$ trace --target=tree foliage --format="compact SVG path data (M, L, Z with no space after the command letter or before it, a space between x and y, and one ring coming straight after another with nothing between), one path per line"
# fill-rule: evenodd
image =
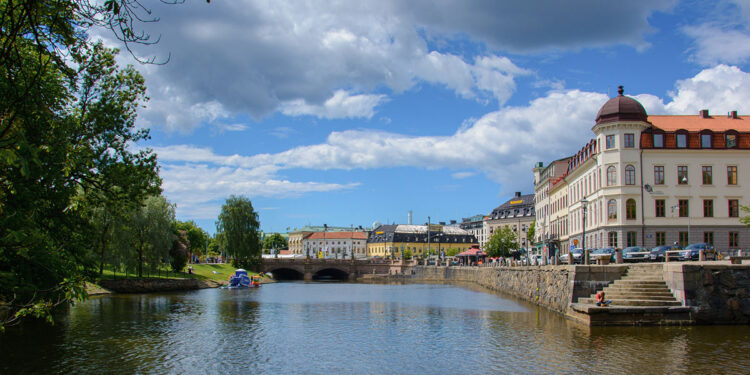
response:
M174 272L179 272L184 268L187 263L188 255L189 242L187 237L187 233L183 230L179 230L177 235L173 242L172 246L169 253L170 259L170 263L171 267Z
M527 230L527 241L529 245L530 246L536 243L535 233L535 229L536 221L534 220Z
M748 215L740 218L739 220L746 225L750 226L750 206L746 206L740 205L741 210L747 213L748 213Z
M0 303L8 314L0 320L0 328L25 316L34 316L51 320L51 311L54 306L84 297L83 281L94 276L97 268L101 269L114 237L114 223L146 196L160 193L155 155L148 149L133 151L131 145L148 138L148 130L135 128L136 109L146 101L144 80L133 67L119 68L115 62L116 51L89 41L84 33L88 27L115 15L114 8L108 10L99 2L65 0L25 1L0 0L0 150ZM123 15L133 10L133 1L123 0L117 13ZM133 34L130 40L137 43L138 35Z
M259 227L260 225L258 215L255 211L250 200L244 197L231 195L226 201L221 210L217 223L217 234L226 252L233 260L233 265L237 267L252 268L260 263L261 257L261 243L259 233Z
M210 238L208 233L197 225L194 221L190 220L191 221L177 221L176 228L179 230L185 231L187 240L189 244L188 248L188 252L193 254L200 255L207 251L208 242Z
M516 234L510 227L505 226L495 230L485 245L485 250L489 257L507 257L511 255L512 250L518 249L518 244Z
M264 249L277 249L275 250L287 249L287 241L281 234L277 233L273 233L265 238L263 246Z

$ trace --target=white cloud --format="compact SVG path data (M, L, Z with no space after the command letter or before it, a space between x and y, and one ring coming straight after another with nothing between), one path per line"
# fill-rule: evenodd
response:
M721 0L710 4L708 9L701 17L704 21L682 27L682 31L688 36L694 39L694 45L689 51L693 60L704 66L712 66L720 63L735 64L742 64L750 61L750 1L744 0Z
M291 116L308 115L324 118L371 118L385 98L409 90L422 83L443 86L463 98L502 105L515 91L515 77L527 73L496 51L531 51L625 44L640 48L645 45L643 36L651 31L647 18L656 11L670 9L673 0L663 0L592 3L586 0L526 2L442 1L410 1L386 0L350 2L261 0L260 1L190 2L177 6L153 5L153 11L161 20L157 23L143 25L151 35L162 37L155 47L135 47L140 55L163 58L171 54L169 64L144 68L152 101L139 120L141 126L162 126L171 131L189 132L202 125L246 115L258 120L277 111ZM440 50L441 42L467 38L475 52L461 53ZM618 14L618 23L609 22L612 14Z
M280 110L283 114L291 116L310 115L320 118L330 119L351 118L365 118L370 119L375 113L374 108L386 100L386 95L351 95L347 92L343 90L338 90L333 95L321 105L313 105L309 104L303 99L297 99L280 104Z
M457 179L463 179L471 177L476 175L477 173L478 172L470 171L463 171L461 172L456 172L451 175L452 178Z

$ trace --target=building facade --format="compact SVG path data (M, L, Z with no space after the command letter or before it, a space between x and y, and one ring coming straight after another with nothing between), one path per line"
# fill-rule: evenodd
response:
M551 195L551 189L553 185L561 180L567 170L568 162L570 158L568 157L554 161L545 167L542 162L537 163L534 169L534 203L536 223L535 226L535 238L529 239L535 243L549 241L552 236L552 204L554 200Z
M486 215L476 215L468 218L462 218L461 222L457 224L460 228L465 230L471 234L475 236L481 248L487 242L488 238L487 234L487 230L485 222Z
M311 233L304 237L302 241L303 254L307 257L320 258L334 258L343 259L362 258L366 257L366 245L368 236L366 232L360 231L335 231L331 232L325 231L319 232Z
M521 192L516 192L513 198L510 199L493 210L489 216L484 221L488 238L491 237L495 230L502 227L509 227L516 233L519 246L523 249L530 248L533 244L527 237L527 233L530 226L534 223L535 217L534 201L535 197L534 194L521 195Z
M567 169L561 181L553 182L551 190L551 225L563 250L573 246L588 248L642 246L649 248L676 242L684 246L690 243L707 242L722 250L732 250L750 247L750 228L740 222L740 205L748 205L750 181L750 124L735 112L722 116L710 116L708 110L701 110L697 116L648 116L642 105L634 99L624 96L621 88L619 96L610 99L600 110L593 128L594 138L569 160Z
M431 224L429 233L426 225L414 225L394 224L392 225L382 225L371 231L367 240L367 257L401 258L401 254L407 250L411 251L412 255L416 257L424 257L429 254L433 255L447 253L451 249L457 252L468 250L471 246L477 244L477 240L471 233L456 226L445 226L437 224Z
M309 225L298 229L296 228L288 234L288 245L290 254L301 255L305 254L305 250L303 246L303 240L313 233L322 232L330 232L353 231L353 228L349 227L331 227L326 225L320 226L309 226Z

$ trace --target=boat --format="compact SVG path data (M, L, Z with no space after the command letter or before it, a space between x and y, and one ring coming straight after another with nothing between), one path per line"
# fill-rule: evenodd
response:
M242 269L236 269L235 274L230 276L228 288L248 288L251 284L251 280L246 270Z

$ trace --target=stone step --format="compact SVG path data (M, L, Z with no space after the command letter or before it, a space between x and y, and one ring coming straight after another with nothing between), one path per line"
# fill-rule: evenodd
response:
M678 301L668 301L660 300L644 299L638 300L626 299L622 299L608 298L611 302L610 306L677 306L681 306L681 303ZM595 298L579 298L579 303L591 304L595 304Z
M644 300L661 300L674 301L676 300L672 294L664 295L657 295L641 293L633 292L631 293L605 293L606 299L621 299ZM591 298L596 298L596 295L592 295Z
M669 289L666 283L662 283L658 284L628 284L620 283L618 284L614 283L607 286L606 288L625 289L655 289L660 290L665 289Z
M620 280L627 281L664 281L663 276L659 275L658 276L644 275L639 275L637 276L627 277L627 276L620 279Z
M657 287L645 287L639 288L627 287L611 286L603 288L605 293L614 293L635 291L639 292L656 293L662 292L663 293L670 293L671 295L671 291L667 286Z
M667 284L662 280L626 280L620 279L609 285L616 285L627 286L638 287L645 286L643 287L654 286L664 286Z

